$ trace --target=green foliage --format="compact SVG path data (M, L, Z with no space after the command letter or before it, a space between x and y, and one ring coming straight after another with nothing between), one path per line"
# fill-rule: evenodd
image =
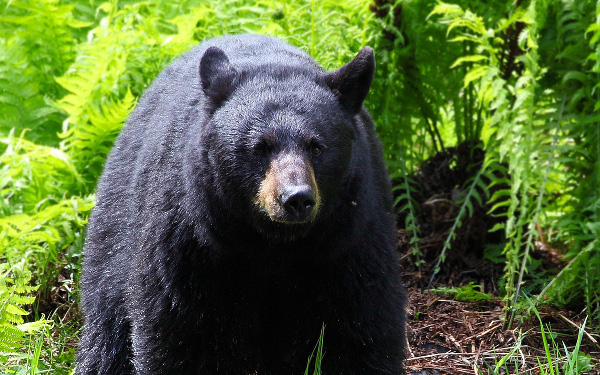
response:
M470 284L459 287L453 288L441 287L429 290L432 292L449 295L454 297L458 301L490 301L493 299L489 294L481 292L481 285L476 285L472 282L468 283Z
M308 359L306 369L304 375L310 375L311 373L310 369L313 368L312 375L321 375L321 367L323 356L324 335L325 325L323 325L320 334L318 341L313 351ZM313 357L315 361L311 367Z
M507 176L509 183L506 188L496 189L489 199L493 213L506 217L503 226L507 241L504 252L506 259L506 306L516 306L525 277L536 269L531 257L536 240L565 244L569 251L565 256L581 258L571 265L573 271L560 273L552 288L544 289L554 300L571 301L584 299L590 315L598 317L599 292L590 290L590 285L598 285L599 260L598 235L599 163L598 144L599 118L593 113L600 105L592 83L599 81L595 60L598 38L585 39L588 33L597 33L598 9L590 2L556 1L518 1L510 5L502 15L491 9L482 9L482 16L457 4L438 4L430 15L446 25L450 43L459 43L468 53L455 60L454 68L465 67L463 78L463 95L468 96L469 87L476 87L475 109L477 121L481 118L483 126L475 128L475 135L485 142L486 160L507 165L508 170L489 179L489 185L498 184L498 176ZM543 228L549 238L539 238ZM459 121L457 112L454 121Z
M571 303L583 291L586 306L592 317L600 315L600 295L595 285L600 285L600 190L600 120L597 111L600 107L599 85L600 69L598 57L600 57L600 1L595 5L591 2L570 2L562 9L552 9L559 19L557 40L564 38L560 43L561 49L549 57L562 62L557 79L565 92L567 105L563 136L570 140L561 144L559 160L564 164L564 197L567 208L554 225L557 234L555 239L567 243L567 257L571 259L571 271L560 274L549 290L550 297L564 303Z
M73 195L82 190L84 182L77 170L73 161L66 153L57 148L36 144L24 138L25 132L19 137L15 137L12 130L7 137L0 139L0 144L4 145L4 151L0 156L0 217L16 214L32 213L60 201L63 197Z
M387 162L391 165L396 165L400 168L401 172L392 173L390 177L396 181L401 181L400 184L393 187L393 192L398 191L399 192L394 202L394 206L396 206L400 212L406 212L406 217L404 223L405 230L411 233L410 245L412 246L412 252L416 259L416 265L420 266L424 261L420 259L422 254L419 248L419 243L420 239L419 234L420 233L417 218L418 204L415 199L416 182L407 173L405 161L401 161L400 163Z
M82 231L90 211L93 206L93 195L83 198L73 197L47 207L33 214L21 214L0 218L0 246L6 251L3 255L9 264L26 258L33 266L42 289L39 294L45 298L51 282L56 279L57 274L60 270L59 265L65 263L66 251L70 251L69 256L80 255L82 239Z
M73 12L75 5L62 3L58 0L41 0L37 1L17 0L0 2L0 75L0 134L14 128L21 130L27 128L34 130L31 134L32 140L55 145L57 141L56 135L63 117L57 109L51 105L51 100L60 98L64 93L54 78L63 74L74 60L76 55L75 46L82 35L79 30L89 25L75 19Z
M461 226L464 219L468 214L470 218L473 214L474 209L473 205L475 201L479 206L485 203L484 199L488 200L490 196L488 185L492 182L498 180L492 171L500 171L503 167L498 163L492 159L488 159L488 161L481 166L474 166L479 169L475 176L471 178L467 181L468 187L464 192L464 196L460 198L457 202L460 206L458 213L454 219L443 247L438 258L431 280L435 274L439 272L440 265L445 259L446 253L451 247L452 241L456 236L457 229ZM429 286L432 285L430 280Z
M38 285L42 286L40 294L46 297L50 284L60 270L57 265L65 263L65 251L75 252L78 247L72 245L82 243L82 230L93 205L93 196L82 197L74 195L81 191L84 183L68 155L59 149L36 144L21 137L15 138L11 132L8 137L0 140L5 146L5 151L0 157L0 240L0 246L3 250L0 259L14 265L24 259L28 260L27 267L34 267Z
M23 344L26 334L38 332L46 323L45 319L39 320L33 323L25 323L23 317L29 314L20 306L33 303L34 299L31 295L37 288L28 284L32 274L24 268L24 263L22 262L11 267L6 263L0 263L0 360L6 361L8 358L18 356L18 350Z
M579 375L592 369L590 356L580 352L581 344L587 320L587 318L579 329L576 345L571 353L563 342L564 356L566 363L560 368L560 362L557 358L564 358L560 348L555 339L550 326L544 324L537 309L533 305L531 300L528 300L540 324L540 331L544 345L545 357L545 366L541 364L543 361L538 358L538 365L539 363L542 375L558 375L562 374L569 375ZM549 336L550 342L548 340Z
M507 354L495 359L493 366L486 362L487 372L482 372L481 369L477 369L477 374L485 374L498 375L508 373L524 374L561 375L577 375L587 373L593 369L592 360L591 356L580 351L587 320L582 325L579 329L576 342L574 347L571 352L563 341L562 348L557 342L549 324L544 324L537 309L531 300L526 300L539 322L540 326L539 334L543 343L543 358L537 357L538 371L526 370L522 368L527 368L526 364L521 362L519 353L521 349L523 340L525 336L530 336L537 333L528 332L519 335L516 344L512 346Z

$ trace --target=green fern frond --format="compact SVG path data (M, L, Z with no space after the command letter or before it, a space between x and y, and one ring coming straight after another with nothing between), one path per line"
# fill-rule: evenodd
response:
M10 263L20 262L24 259L34 265L38 284L42 286L40 293L44 295L48 292L49 281L56 270L47 264L55 264L63 262L58 254L63 252L77 241L94 204L94 196L90 196L83 198L75 197L63 200L56 204L51 205L33 214L16 214L0 218L0 247L5 251L3 256Z
M30 313L21 307L32 303L36 299L30 294L38 288L30 286L31 272L25 268L25 262L22 261L12 266L6 263L0 264L0 358L6 360L12 355L16 355L21 347L24 345L24 340L27 333L35 333L48 322L42 319L38 321L36 325L24 325L24 321L23 317Z
M78 30L89 25L78 21L73 16L74 5L64 4L57 0L12 0L0 2L1 13L0 18L0 114L0 136L5 136L12 128L37 130L30 134L34 140L53 145L58 144L56 134L59 130L63 117L50 103L51 99L56 99L64 93L54 80L55 76L62 75L75 57L75 45L77 41L74 37Z
M73 195L80 191L84 184L84 180L78 172L72 159L65 153L57 148L39 145L25 139L25 131L19 137L15 137L12 130L7 137L0 139L0 144L5 146L5 150L0 156L0 211L4 216L12 214L31 213L55 202L62 200L65 195Z
M122 100L116 100L109 98L102 99L99 104L89 106L86 110L85 116L79 117L71 117L67 120L79 118L76 126L69 128L59 136L64 139L64 148L70 155L75 155L78 162L77 168L81 170L93 181L99 176L106 158L129 113L137 101L128 89Z
M460 205L458 212L448 233L442 249L439 255L433 270L433 274L430 279L428 287L431 287L434 277L440 270L441 264L445 261L446 253L452 246L452 242L456 237L457 230L461 227L465 218L472 217L474 209L473 205L483 206L487 203L490 197L490 192L489 190L490 182L496 180L495 173L502 171L502 166L496 161L492 159L488 159L479 168L476 174L465 182L463 197L456 203Z

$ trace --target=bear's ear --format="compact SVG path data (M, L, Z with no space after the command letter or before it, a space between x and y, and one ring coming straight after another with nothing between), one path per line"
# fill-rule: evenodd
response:
M375 61L373 49L367 46L362 49L352 61L340 68L323 76L324 83L338 96L340 102L345 108L349 110L352 116L359 112L370 88L373 78L375 67Z
M202 88L209 101L210 113L217 108L227 99L235 88L239 81L239 74L232 65L222 49L212 46L206 50L200 61L200 66L199 70Z

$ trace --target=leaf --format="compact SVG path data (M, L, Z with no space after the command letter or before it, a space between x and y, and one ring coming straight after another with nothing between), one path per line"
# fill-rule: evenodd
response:
M465 75L463 88L464 87L468 87L470 83L479 79L487 74L490 68L484 65L483 65L481 66L476 66L473 68Z
M455 63L450 67L451 69L456 67L460 65L465 62L476 62L489 59L488 58L488 57L481 55L469 55L471 56L467 56L461 57L455 61Z

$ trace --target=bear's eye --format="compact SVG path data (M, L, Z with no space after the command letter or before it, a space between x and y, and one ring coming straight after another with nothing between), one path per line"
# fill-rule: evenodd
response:
M322 149L321 146L314 144L312 144L310 148L311 154L315 156L317 156L321 154L322 153Z
M254 147L254 151L255 155L259 156L263 156L267 155L270 151L271 147L270 146L267 142L261 142Z

